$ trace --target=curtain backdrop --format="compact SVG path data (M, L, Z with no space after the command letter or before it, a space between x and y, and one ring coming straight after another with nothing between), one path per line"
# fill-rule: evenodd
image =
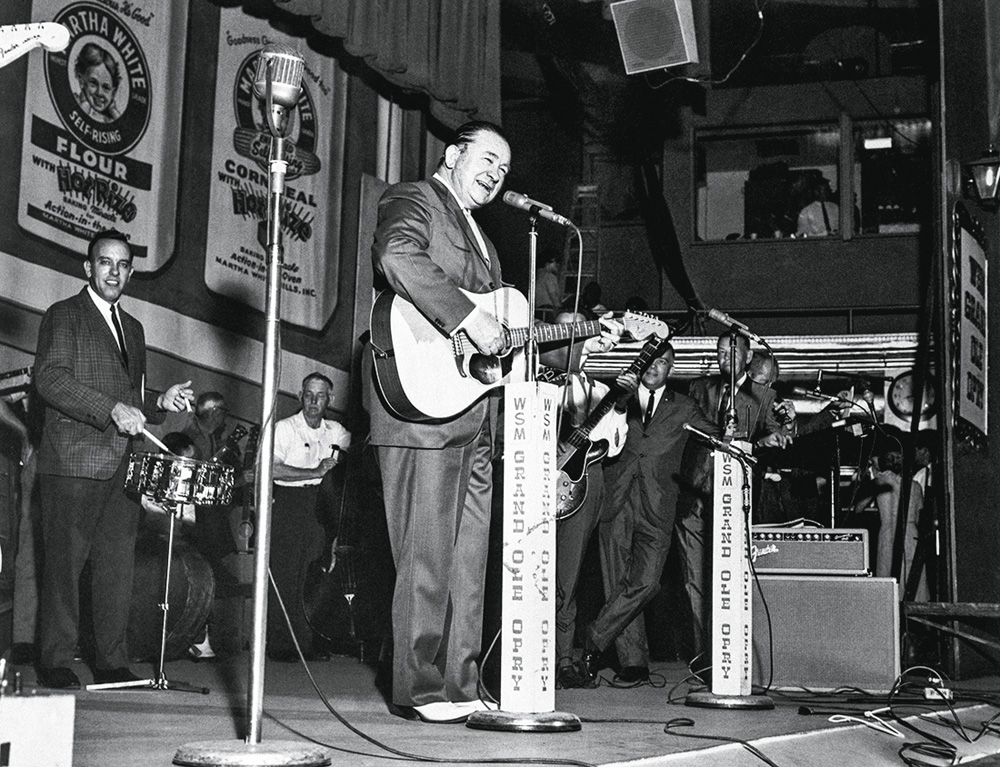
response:
M447 126L456 127L470 118L500 122L500 0L271 0L275 6L295 14L309 16L316 30L326 35L342 39L344 47L351 55L358 56L390 82L409 91L418 91L428 95L431 114Z

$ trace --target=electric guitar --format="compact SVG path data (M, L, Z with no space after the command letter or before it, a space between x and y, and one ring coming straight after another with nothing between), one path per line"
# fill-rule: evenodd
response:
M50 51L62 51L68 46L70 39L69 29L62 24L53 22L31 23L7 25L0 26L0 69L39 45Z
M579 427L573 430L565 440L560 441L557 447L557 458L556 465L558 470L555 514L557 521L567 518L579 510L585 499L588 491L587 473L588 467L608 454L609 445L607 440L590 441L589 435L605 415L610 412L623 392L616 384L610 390ZM636 358L622 373L634 373L640 378L658 357L669 342L669 338L652 337L647 341Z
M603 329L599 320L561 324L539 324L529 327L527 299L515 289L505 287L482 295L462 290L479 308L497 317L505 329L506 351L499 355L481 355L463 331L450 337L441 332L411 303L390 291L383 292L375 300L371 314L371 340L376 378L385 402L399 417L414 421L433 421L457 416L492 389L514 381L525 380L524 347L532 330L538 343L599 335ZM635 339L641 340L652 334L667 340L673 332L666 323L647 315L627 311L620 322Z

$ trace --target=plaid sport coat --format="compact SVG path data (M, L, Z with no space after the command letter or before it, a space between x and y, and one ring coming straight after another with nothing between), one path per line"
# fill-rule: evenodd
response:
M119 308L119 315L129 359L127 370L112 332L84 288L79 294L51 305L40 324L34 371L34 385L45 405L44 426L39 455L39 472L53 475L107 479L112 477L126 454L131 451L131 438L120 433L110 417L118 401L142 409L149 423L162 423L165 414L156 410L156 393L143 396L146 359L143 327L139 321Z

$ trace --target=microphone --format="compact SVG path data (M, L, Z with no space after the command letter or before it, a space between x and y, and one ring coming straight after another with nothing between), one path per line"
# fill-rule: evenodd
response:
M873 420L876 424L878 420L874 403L875 399L875 395L867 381L865 381L863 385L862 398L867 404Z
M742 335L755 342L762 345L767 345L765 341L758 335L749 330L747 325L736 320L725 313L717 309L710 309L708 313L710 318L722 324L727 325L736 330Z
M301 94L301 84L305 62L295 49L284 45L272 44L264 47L259 54L253 88L255 94L262 103L268 116L268 124L273 134L284 136L287 126L288 111L295 107ZM268 82L270 78L270 94L268 94Z
M572 222L568 219L554 212L552 207L539 202L513 191L507 191L503 196L503 201L507 204L517 208L522 209L558 224L569 227L573 226Z
M830 402L846 404L846 403L842 398L816 391L805 389L801 387L792 387L792 392L796 395L803 397L818 399Z
M682 428L709 442L715 448L731 455L736 458L744 460L751 464L756 464L758 459L749 453L729 443L724 442L694 427L689 423L685 422Z

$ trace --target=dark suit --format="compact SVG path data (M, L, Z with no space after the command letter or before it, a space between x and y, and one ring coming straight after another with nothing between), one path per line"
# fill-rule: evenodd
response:
M691 398L662 387L655 392L658 401L650 422L644 425L638 397L631 398L628 409L628 436L621 454L605 465L606 502L599 533L601 559L605 585L606 601L597 617L587 629L588 638L602 651L615 641L621 666L649 666L649 656L642 610L660 589L660 580L672 538L678 494L677 476L683 450L690 434L682 428L685 422L711 434L719 431Z
M133 557L140 507L125 495L124 483L132 439L120 433L110 415L118 401L143 410L149 423L161 423L164 415L156 411L154 394L143 400L142 389L145 370L145 346L143 328L135 318L119 310L129 361L127 370L113 334L85 288L79 294L50 306L40 325L34 375L35 385L45 404L45 420L39 455L39 470L42 493L42 523L45 557L41 597L40 646L41 665L50 668L70 665L78 639L79 618L78 597L80 572L89 558L92 568L92 601L97 669L113 669L129 666L126 632L131 597Z
M452 419L434 424L403 421L388 410L376 388L371 394L371 442L378 447L389 533L397 574L393 603L393 702L411 706L440 701L477 700L478 661L482 638L483 598L492 494L492 463L498 399L489 395ZM457 201L439 180L397 184L386 190L379 204L378 223L372 251L377 288L387 287L411 301L444 334L450 334L473 309L473 304L458 288L482 294L500 287L500 268L494 247L486 240L490 262L488 267Z
M685 448L680 471L681 489L677 511L677 530L679 550L694 621L696 650L700 652L707 648L710 607L707 597L710 577L710 557L705 553L710 543L712 476L712 450L699 440L691 440ZM737 435L745 434L748 441L752 443L782 428L771 410L776 395L773 390L746 377L736 394L735 403L738 420ZM706 414L722 426L720 410L724 388L729 378L718 374L695 379L690 385L689 394Z

